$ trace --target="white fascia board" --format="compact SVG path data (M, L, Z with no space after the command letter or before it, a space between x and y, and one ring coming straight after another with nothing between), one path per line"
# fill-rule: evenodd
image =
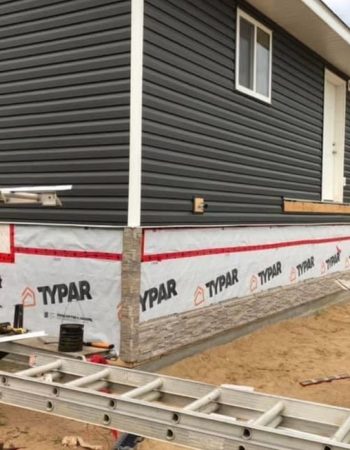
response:
M142 166L142 111L143 57L144 14L144 0L131 0L131 64L130 87L130 120L129 143L129 179L128 202L128 227L136 227L140 226L141 218L141 188Z
M304 4L326 23L346 42L350 45L350 30L348 26L337 17L335 13L334 13L320 0L301 0ZM349 6L350 8L350 1Z
M320 56L332 66L344 73L348 77L350 77L350 29L320 0L246 0L253 6L296 38Z

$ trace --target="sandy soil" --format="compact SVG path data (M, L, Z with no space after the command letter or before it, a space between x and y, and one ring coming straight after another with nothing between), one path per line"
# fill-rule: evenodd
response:
M165 374L217 384L227 383L253 386L260 391L313 401L343 406L350 408L350 379L306 387L301 387L299 381L312 378L350 372L350 304L332 307L311 317L299 318L271 326L234 342L209 350L194 357L186 359L164 370ZM63 436L70 434L79 435L91 443L103 445L104 450L110 450L112 443L110 432L90 426L0 405L0 443L2 439L8 445L22 446L28 450L59 450L64 449L60 443ZM173 445L149 441L144 441L139 450L169 450L179 448Z
M235 384L253 386L257 391L342 406L350 408L350 379L305 387L301 387L299 382L306 379L327 376L346 372L350 374L350 304L342 306L335 306L309 317L299 318L268 327L234 342L209 350L191 358L186 359L164 370L164 374L216 384ZM140 446L140 450L165 450L180 449L178 446L152 441L146 441Z
M101 445L104 450L111 450L113 443L111 432L108 430L81 423L58 418L17 408L0 405L0 444L3 440L5 448L19 447L28 450L68 450L61 444L63 436L81 436L84 440L90 444Z

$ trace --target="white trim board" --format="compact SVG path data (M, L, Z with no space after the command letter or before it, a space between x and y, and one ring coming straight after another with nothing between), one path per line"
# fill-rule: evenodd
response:
M302 0L302 2L326 23L345 41L350 45L350 28L346 26L344 22L320 0Z
M144 0L131 0L131 64L130 87L130 123L129 146L129 179L128 202L128 227L136 227L140 226L141 214L141 187L142 165L142 119L143 65L143 42L144 20Z
M322 200L341 202L343 201L344 169L345 137L346 103L346 81L327 69L325 69L324 82L324 110L323 133L322 179ZM330 150L334 155L330 155ZM333 95L333 99L329 96Z
M0 343L7 342L9 342L21 340L32 338L42 337L47 335L45 331L39 331L35 332L29 332L27 333L0 337Z
M319 55L329 63L350 77L350 60L349 56L350 48L350 29L320 0L246 0L258 10ZM347 4L350 0L342 0Z

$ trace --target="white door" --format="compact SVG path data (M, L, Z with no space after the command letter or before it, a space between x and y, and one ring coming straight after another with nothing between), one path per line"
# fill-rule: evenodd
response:
M326 69L325 74L324 107L324 124L323 147L322 176L322 200L326 201L343 202L344 170L345 125L346 84L346 82L333 73Z

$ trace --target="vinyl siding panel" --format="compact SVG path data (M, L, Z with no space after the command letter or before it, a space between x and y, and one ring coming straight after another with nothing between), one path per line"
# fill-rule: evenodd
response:
M344 171L344 175L346 179L346 185L344 188L344 202L350 203L350 95L348 91L347 95L346 114L345 142L345 150ZM350 217L349 220L350 222Z
M320 201L321 192L323 117L324 62L292 37L241 2L242 7L273 30L272 105L264 103L235 90L236 1L223 0L213 2L206 0L146 0L145 10L143 133L142 223L146 225L165 224L198 224L301 223L346 221L347 217L287 215L281 212L282 196ZM192 215L192 199L194 195L203 196L208 204L208 210L203 216ZM350 127L348 114L347 143L349 152ZM346 161L350 181L350 161ZM347 193L350 200L350 187Z
M130 80L130 38L131 16L130 0L59 0L17 0L0 4L0 186L19 186L73 184L73 190L60 195L64 208L20 207L0 207L0 220L125 225L127 216Z

